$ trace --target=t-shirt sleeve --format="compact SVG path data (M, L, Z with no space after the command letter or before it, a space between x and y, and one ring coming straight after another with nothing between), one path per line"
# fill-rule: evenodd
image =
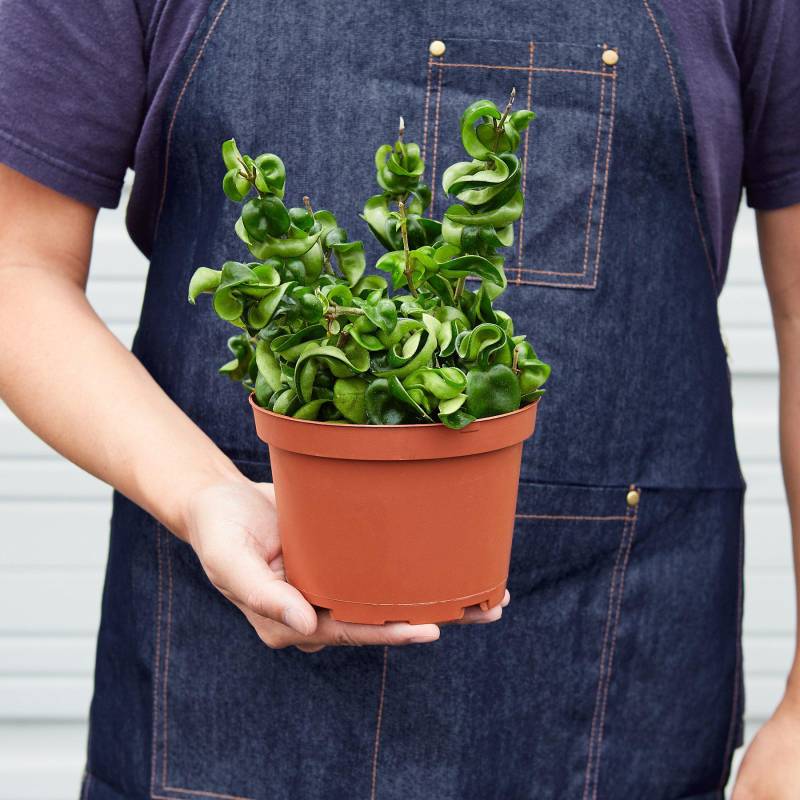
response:
M62 3L51 0L0 0L0 161L47 186L93 206L116 207L126 169L131 164L144 110L146 83L143 26L135 0L71 0Z
M748 16L741 41L739 57L745 130L744 181L749 206L764 210L780 208L800 202L800 44L800 3L795 0L748 0Z

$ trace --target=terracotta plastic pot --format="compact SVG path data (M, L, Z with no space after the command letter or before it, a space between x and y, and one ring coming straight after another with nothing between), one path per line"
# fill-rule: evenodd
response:
M486 609L502 601L508 574L522 446L535 430L536 403L511 413L474 422L459 432L437 424L387 426L347 425L293 419L259 407L251 399L258 436L269 445L287 579L315 606L327 608L340 621L379 624L389 621L440 622L461 618L465 607L478 604Z

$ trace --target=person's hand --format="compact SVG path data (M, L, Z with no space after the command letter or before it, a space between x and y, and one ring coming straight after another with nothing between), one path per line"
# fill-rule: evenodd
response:
M300 592L285 581L272 484L256 483L244 479L220 483L197 491L189 500L181 533L194 549L211 583L229 600L240 609L263 642L274 649L293 645L306 652L315 652L327 645L398 645L432 642L439 638L439 626L432 624L416 625L393 623L378 626L336 622L327 611L316 611L304 598ZM466 610L462 623L485 623L500 619L502 605L486 611L474 606ZM509 601L506 593L503 606Z
M795 800L800 797L800 696L787 693L772 716L759 731L747 749L738 774L731 800Z

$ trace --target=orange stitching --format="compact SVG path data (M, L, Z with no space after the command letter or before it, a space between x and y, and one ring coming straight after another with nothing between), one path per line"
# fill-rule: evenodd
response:
M595 267L592 288L596 287L598 279L600 259L605 219L606 204L608 191L611 158L615 118L617 81L615 79L612 83L610 117L604 174L603 194L601 204L600 222L597 237L597 247L595 259Z
M164 786L162 790L182 793L200 795L206 797L215 798L219 800L253 800L250 798L202 790L179 788L181 787Z
M158 570L157 575L157 609L155 619L156 624L155 639L155 649L153 675L153 720L151 764L151 795L155 788L156 780L156 759L158 690L158 682L160 678L160 663L161 629L163 590L163 567L160 543L161 535L161 524L156 523L155 540L156 546Z
M157 232L166 196L168 171L173 131L177 115L185 93L203 55L207 45L216 28L222 14L229 4L229 0L223 0L222 4L214 18L208 31L196 55L189 72L182 86L174 107L167 133L165 149L164 171L161 194L154 227Z
M530 129L530 125L526 128L524 143L522 173L522 183L521 190L524 199L526 191L528 160L528 152ZM535 42L529 41L529 68L527 86L527 108L530 109L532 104L532 84ZM524 212L520 218L519 233L517 267L517 283L519 283L523 249L524 233Z
M427 152L428 126L429 122L429 107L431 86L432 70L433 63L429 57L427 64L428 64L426 81L425 104L424 110L423 131L422 160L425 161Z
M541 280L523 280L518 277L517 284L532 285L560 288L594 289L597 285L600 253L605 219L605 208L609 178L611 152L615 122L617 75L615 67L611 72L603 72L606 76L612 78L612 87L609 114L609 122L606 155L603 177L603 194L601 204L601 214L597 237L597 247L593 279L591 284L577 283L550 282ZM522 267L518 267L518 273L542 274L550 276L583 277L586 273L586 265L582 272L566 272ZM605 99L603 90L604 82L601 86L601 101L598 114L598 133L600 130L602 121L603 103ZM588 251L590 236L586 240L586 250ZM595 180L593 177L593 191Z
M742 658L741 642L743 570L744 562L744 497L740 501L739 557L737 592L737 646L731 714L722 770L719 785L720 790L724 789L727 775L729 762L733 749L733 739L736 726L737 710L739 699Z
M553 281L533 280L523 280L518 281L518 285L539 286L546 287L565 288L588 289L592 289L597 287L584 283L566 283ZM573 275L578 273L569 273Z
M536 67L513 65L495 65L470 63L442 62L437 62L441 67L454 68L472 68L487 69L509 71L520 71L549 72L588 75L606 77L610 77L610 73L602 71L586 70L567 68L545 67Z
M375 800L377 793L377 778L381 731L388 667L388 646L384 646L383 659L383 665L379 698L372 763L370 800Z
M560 271L540 269L526 267L522 267L518 271L538 274L555 275L553 276L580 277L585 273L573 271Z
M704 231L697 202L689 154L687 129L684 117L682 101L671 56L657 21L647 0L643 0L643 4L656 33L666 60L677 108L683 143L684 159L691 199L695 217L712 283L715 293L717 289L716 277Z
M592 283L567 283L522 279L522 273L540 274L549 276L582 277L586 274L588 263L588 254L591 236L590 229L591 210L594 200L599 141L601 136L604 101L604 82L601 82L601 97L598 109L598 125L589 212L587 216L587 229L589 233L585 241L584 266L582 271L558 271L521 267L524 242L524 215L520 222L516 276L513 282L517 285L546 286L560 288L594 289L597 284L602 235L604 227L605 211L610 165L610 155L615 117L617 69L599 71L564 68L533 66L534 42L529 42L530 61L528 66L494 65L436 61L428 59L429 77L431 68L434 64L440 67L479 68L528 72L528 106L532 101L531 81L533 72L549 72L593 75L612 80L611 104L600 222L598 232L595 271ZM442 91L443 70L439 69L431 176L431 196L430 215L434 214L440 110ZM523 196L526 189L527 163L529 129L526 129L523 162ZM426 89L425 112L425 127L428 119L429 98ZM425 154L427 146L427 126L423 138Z
M519 519L555 520L578 521L625 521L628 519L627 515L618 515L598 516L590 515L586 516L582 515L558 515L536 514L516 514L515 517Z
M621 570L619 592L616 610L611 648L609 654L601 716L599 722L594 783L592 798L597 800L600 770L600 763L605 720L613 666L614 657L618 635L626 574L637 526L639 505L634 510L629 528L625 556Z
M169 541L167 539L166 554L168 582L167 623L165 634L165 653L163 687L163 746L164 752L162 768L162 789L167 786L168 763L168 691L169 669L172 617L173 591L173 572Z
M437 155L438 149L441 98L444 71L440 70L437 88L436 110L435 117L434 139L432 165L431 186L431 201L430 206L432 215L434 211L436 188ZM440 66L444 65L440 63Z
M587 762L584 784L583 800L587 800L589 791L590 781L594 759L597 724L600 711L606 666L606 655L608 651L611 621L613 612L616 589L617 575L624 551L628 525L628 515L626 514L619 545L611 575L608 600L607 615L603 631L603 635L599 666L598 683L590 732Z
M592 183L589 200L585 233L583 269L580 275L585 275L588 267L589 252L589 248L591 236L591 226L597 175L597 170L600 146L604 103L605 97L605 81L600 81L600 96L593 164Z
M174 587L172 564L168 540L166 546L168 574L167 589L167 627L165 633L165 651L163 685L163 750L162 791L166 791L199 795L224 800L253 800L250 798L202 790L177 787L167 785L168 755L168 684L170 641ZM162 610L163 564L160 545L162 526L157 523L157 548L159 563L158 602L156 668L157 672L160 659L160 645ZM154 680L154 713L153 726L154 730L151 784L151 797L155 800L173 800L162 795L155 794L154 782L155 774L155 759L157 732L157 716L155 709L158 694L156 682Z

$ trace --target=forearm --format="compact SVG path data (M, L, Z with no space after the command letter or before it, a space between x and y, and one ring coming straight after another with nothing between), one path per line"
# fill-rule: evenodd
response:
M780 368L780 436L783 471L792 527L796 596L796 619L800 621L800 204L786 208L757 214L761 257L770 298L778 348ZM800 701L800 634L795 640L795 659L789 684L791 696Z
M786 317L776 320L781 365L780 386L780 434L782 465L793 535L793 547L796 593L796 619L800 620L800 317ZM795 645L796 656L792 679L800 698L800 635L797 635Z
M67 458L113 486L147 510L178 535L184 535L184 510L188 499L196 491L215 482L242 478L235 466L197 426L168 397L137 360L110 332L88 303L80 286L59 274L58 265L11 264L0 267L3 290L0 300L0 396L25 424Z

